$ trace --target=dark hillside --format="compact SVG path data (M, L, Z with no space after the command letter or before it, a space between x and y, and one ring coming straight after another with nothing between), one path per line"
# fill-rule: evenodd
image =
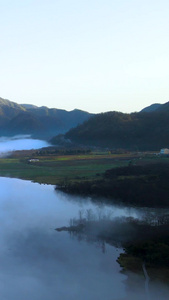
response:
M151 105L147 107L145 107L145 108L140 111L142 112L151 112L156 110L159 109L162 104L156 103Z
M167 112L165 111L168 111L169 113L169 102L164 103L166 104L160 105L157 109L157 111L161 112L160 111L162 112L163 111Z
M159 150L160 148L169 147L169 111L165 110L166 111L156 111L149 113L144 112L128 114L124 114L119 112L109 112L96 115L87 121L83 124L73 129L66 133L65 138L77 143L94 146L109 147L113 149L121 148L125 149L134 150Z
M106 171L99 179L87 180L83 180L71 182L63 182L65 183L58 188L66 192L79 195L77 194L88 196L96 196L95 201L98 201L99 198L106 198L109 203L114 202L115 200L119 203L123 202L127 205L132 205L146 207L169 207L169 187L168 183L169 173L169 163L157 163L155 164L148 164L141 166L137 165L133 166L131 165L123 167L114 168Z

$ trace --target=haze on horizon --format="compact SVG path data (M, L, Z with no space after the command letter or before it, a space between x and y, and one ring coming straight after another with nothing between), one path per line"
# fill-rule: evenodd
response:
M0 1L1 21L1 53L0 57L1 71L0 78L1 88L0 97L22 104L22 103L72 110L76 108L91 112L101 112L113 110L128 112L138 111L153 103L164 103L169 101L169 42L168 38L169 26L168 18L169 4L168 0L149 0L145 1L125 0L89 0L84 1L70 0L34 0L17 1L8 0Z

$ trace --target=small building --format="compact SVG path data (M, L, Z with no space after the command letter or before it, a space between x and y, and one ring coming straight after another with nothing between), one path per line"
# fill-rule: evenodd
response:
M169 155L169 149L168 148L164 148L160 150L160 154L163 155Z
M40 160L38 159L30 159L27 161L32 162L38 162Z

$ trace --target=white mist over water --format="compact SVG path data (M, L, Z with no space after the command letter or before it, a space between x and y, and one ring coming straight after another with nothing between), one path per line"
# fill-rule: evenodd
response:
M17 136L9 137L0 137L0 157L5 156L9 153L13 151L20 150L28 150L37 149L50 146L50 145L47 141L35 139L32 139L30 135L15 135Z
M128 209L121 207L106 205L102 207L86 198L76 197L76 202L73 196L54 190L54 186L50 185L42 185L23 180L7 178L0 178L0 262L1 266L0 271L0 292L2 300L16 300L20 299L27 300L51 300L55 299L60 300L128 300L139 300L146 299L144 284L144 279L135 274L132 280L127 284L127 276L121 273L121 269L116 260L122 250L105 243L105 252L103 253L99 244L95 244L88 240L78 238L65 232L59 233L53 229L62 226L68 226L70 218L78 217L80 210L84 212L89 209L96 213L101 210L103 214L107 214L111 209L114 217L121 216L132 216L138 213L135 209ZM167 287L161 284L154 285L150 284L150 300L166 300L169 293Z
M19 299L30 300L51 300L55 299L60 300L92 300L96 299L117 300L116 295L122 298L125 294L125 288L122 281L126 277L120 274L120 267L116 262L119 250L106 244L106 254L102 253L101 249L92 244L82 240L80 241L66 233L59 233L53 229L59 226L68 225L70 218L77 217L80 209L93 209L97 207L89 201L85 202L73 202L69 196L61 192L56 192L53 186L47 185L41 185L22 180L16 179L0 178L0 189L1 193L0 202L0 242L1 246L0 257L1 266L0 271L0 291L2 299L9 300L15 300Z

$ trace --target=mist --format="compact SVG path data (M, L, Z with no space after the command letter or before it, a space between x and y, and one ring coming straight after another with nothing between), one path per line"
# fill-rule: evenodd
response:
M35 139L32 139L30 135L15 135L17 136L9 137L0 137L0 157L6 156L9 153L16 150L28 150L37 149L45 147L49 147L50 145L47 141Z
M74 197L54 190L54 186L39 184L17 179L0 178L0 188L1 192L0 201L0 241L1 245L0 260L1 264L0 273L0 285L1 297L7 300L28 299L39 300L53 299L64 300L74 300L78 299L85 300L103 299L110 300L166 300L169 292L168 287L159 282L154 283L150 281L149 286L149 291L150 297L146 299L145 286L145 277L130 273L122 273L122 269L116 260L122 251L121 246L111 245L105 241L104 252L101 244L97 239L93 241L82 236L71 235L67 232L57 232L55 228L61 226L69 226L70 219L82 217L91 217L103 219L108 218L114 221L114 235L115 239L126 237L131 231L130 227L126 226L125 217L132 217L139 215L136 209L128 209L122 206L121 207L92 203L90 199L78 197L73 201ZM91 233L96 236L99 229Z

